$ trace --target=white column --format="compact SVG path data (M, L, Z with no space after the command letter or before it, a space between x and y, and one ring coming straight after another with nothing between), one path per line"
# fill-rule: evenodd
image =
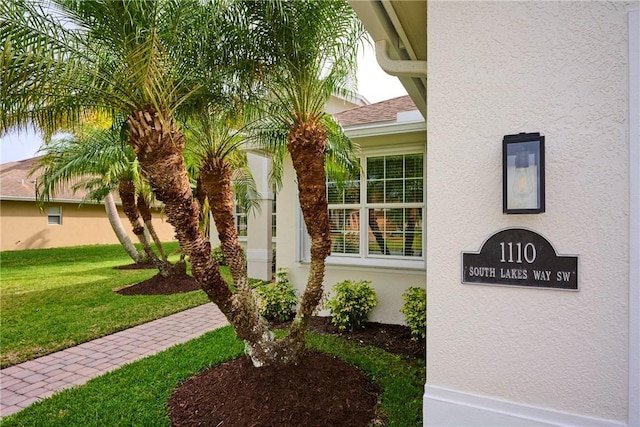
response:
M248 163L253 175L259 195L258 203L259 207L247 215L248 227L247 246L246 253L247 257L248 277L266 280L271 280L272 276L272 204L274 196L270 186L268 178L271 167L271 160L254 153L247 153Z

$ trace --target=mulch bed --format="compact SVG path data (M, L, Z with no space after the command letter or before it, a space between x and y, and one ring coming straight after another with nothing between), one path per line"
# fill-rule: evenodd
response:
M156 269L155 265L146 263L134 263L130 264L124 265L114 267L114 269L121 270L130 270L151 269Z
M325 354L309 350L296 365L253 368L248 358L242 357L203 372L185 382L175 390L169 401L172 426L268 427L286 426L324 427L329 426L367 426L373 424L376 417L378 387L370 381L355 367Z
M410 328L403 325L397 325L372 322L366 322L363 328L355 331L339 331L331 322L331 317L311 317L309 323L309 330L321 334L337 336L345 339L379 347L390 353L406 356L414 358L425 359L426 355L426 343L425 339L412 339ZM288 327L288 323L284 323L276 327Z
M202 372L183 383L175 390L168 403L172 426L268 427L283 426L289 427L306 426L314 427L335 426L364 427L384 424L377 414L377 396L380 389L365 377L357 368L325 354L309 350L302 359L299 365L253 368L248 358L242 357ZM328 317L311 317L309 325L309 331L337 336L350 340L382 348L389 352L406 357L424 359L426 348L424 339L411 340L410 330L407 326L367 322L362 330L339 332ZM288 323L274 323L271 327L280 328L288 327Z
M162 277L159 273L151 278L136 284L114 291L121 295L129 296L134 295L169 295L179 293L191 292L200 289L200 286L193 277L186 275L175 275L168 277Z

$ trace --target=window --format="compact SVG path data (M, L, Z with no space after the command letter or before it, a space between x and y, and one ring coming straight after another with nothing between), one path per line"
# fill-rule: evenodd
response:
M234 219L236 226L236 230L239 237L244 238L248 237L248 221L246 213L242 207L236 200L234 203L235 208L234 215ZM272 205L272 215L271 219L272 229L272 238L276 236L276 194L274 191L273 196L273 200L269 201Z
M368 226L368 255L374 255L416 257L422 257L423 177L424 173L423 162L423 154L416 154L370 157L366 159L366 188L366 210Z
M48 207L47 218L48 224L53 225L61 225L62 221L61 207L57 206L53 207Z
M276 199L276 195L275 190L273 194L274 196L272 202L271 200L272 208L272 215L271 219L272 227L272 238L276 238L276 229L277 231L276 222L276 205L277 207Z
M234 213L236 228L237 233L239 237L247 237L248 224L247 220L247 216L245 211L241 205L236 203L235 206L235 213Z
M363 259L413 260L418 261L423 259L424 175L424 152L408 152L404 154L382 155L371 154L361 159L365 168L362 179L346 182L339 186L336 182L328 181L327 188L332 245L332 260L339 262L340 258L353 261L358 258Z

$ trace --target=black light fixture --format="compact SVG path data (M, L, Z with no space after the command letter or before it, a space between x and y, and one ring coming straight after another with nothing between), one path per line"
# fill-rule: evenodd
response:
M513 135L505 135L503 139L503 214L535 214L545 212L544 142L545 138L538 133L522 133Z

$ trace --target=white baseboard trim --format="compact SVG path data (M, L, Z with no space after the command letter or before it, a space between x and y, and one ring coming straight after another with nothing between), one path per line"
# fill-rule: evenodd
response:
M424 426L429 427L535 427L541 426L586 427L627 427L627 425L616 421L588 417L531 406L434 386L426 385L424 394L423 407Z

